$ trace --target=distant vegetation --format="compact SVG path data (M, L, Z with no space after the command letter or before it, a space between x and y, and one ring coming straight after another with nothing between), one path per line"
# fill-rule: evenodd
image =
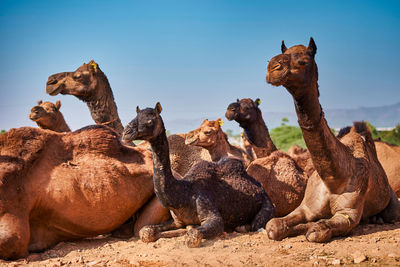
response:
M6 132L6 130L2 130L1 129L0 134L2 134Z
M368 122L367 123L371 131L373 139L379 139L389 144L396 145L400 145L400 124L397 125L393 130L387 131L377 131L376 127L375 127Z
M270 131L270 135L276 147L279 149L287 152L290 147L296 144L304 148L306 148L302 133L300 128L295 126L288 126L283 124L285 123L282 123L283 125L275 128Z

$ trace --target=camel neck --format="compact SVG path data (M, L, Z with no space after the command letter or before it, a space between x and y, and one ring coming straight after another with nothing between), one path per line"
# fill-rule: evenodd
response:
M208 151L211 157L212 161L219 161L222 157L227 156L230 150L230 145L226 139L222 130L218 132L216 142L212 145L208 147L205 147Z
M56 127L55 131L60 132L69 132L71 131L69 127L65 121L65 120L62 114L60 114L57 116L56 123Z
M113 94L110 86L106 77L105 77L104 81L99 81L95 90L96 94L88 99L83 100L86 102L91 113L91 115L96 124L105 125L113 129L120 135L122 135L123 127L119 117L116 104L114 100Z
M182 200L183 194L188 193L188 191L185 187L185 182L177 180L172 174L169 153L169 147L167 137L164 129L161 134L154 138L149 141L152 149L153 159L153 174L154 190L157 196L163 205L168 208L178 208L183 205Z
M251 144L259 148L263 148L264 151L269 155L274 151L278 150L277 149L273 142L271 138L267 127L262 117L261 113L260 113L256 121L251 123L242 124L240 125L244 130L244 134Z
M301 128L304 139L311 156L315 168L322 179L328 184L330 180L334 186L338 184L333 181L340 179L344 179L348 174L345 172L350 169L348 165L352 160L346 160L347 156L344 145L336 138L330 129L326 121L318 99L318 92L317 88L297 88L293 90L289 89L289 91L296 91L311 92L300 97L294 98L295 106L299 124Z

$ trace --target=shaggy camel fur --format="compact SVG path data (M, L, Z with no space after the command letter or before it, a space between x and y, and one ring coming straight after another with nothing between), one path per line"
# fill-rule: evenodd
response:
M51 75L48 79L46 87L46 93L53 96L57 95L60 93L64 95L73 95L86 103L96 124L109 126L121 135L123 130L123 127L120 120L112 91L108 80L105 74L102 72L97 63L92 60L87 65L85 63L73 72L64 72Z
M394 221L398 216L398 199L389 185L384 171L377 158L374 144L370 133L365 123L355 123L350 132L339 140L332 133L326 121L319 101L318 78L317 66L314 60L317 48L312 37L308 46L297 45L287 49L282 41L282 53L272 58L267 67L267 82L275 86L284 86L292 96L294 101L299 124L302 130L303 136L316 170L309 179L304 198L300 206L288 215L282 218L275 218L268 222L265 228L270 239L281 240L286 237L305 234L307 240L314 242L328 242L332 237L346 235L363 219L367 220L370 216L381 216L385 222Z
M216 121L208 121L208 119L204 120L200 127L188 133L186 136L185 144L190 145L198 146L207 149L210 154L212 161L217 162L223 157L235 157L243 161L246 168L252 160L252 159L244 150L239 147L231 145L228 140L227 136L222 130L221 126L223 123L219 117Z
M58 132L69 132L71 131L64 118L60 111L61 103L59 99L54 105L52 102L43 102L38 100L38 105L33 107L30 112L29 117L32 121L35 121L38 126L43 129L47 129Z
M264 156L254 160L246 170L249 174L262 184L275 206L275 216L280 217L286 215L299 206L303 198L308 177L292 158L285 153L277 150L269 135L267 127L262 117L262 113L258 106L260 102L258 98L256 101L249 99L242 99L230 104L228 107L225 115L228 120L236 120L244 130L244 134L252 145L259 157ZM262 151L264 153L257 153L258 152Z
M0 136L0 259L14 259L26 256L30 252L42 251L62 241L89 237L110 232L115 229L141 208L144 218L139 218L137 223L144 225L158 223L168 218L169 214L153 214L154 207L151 202L143 208L144 204L150 200L154 193L153 186L152 153L146 149L127 147L120 143L117 133L105 126L96 125L86 127L70 133L57 133L53 131L27 127L10 130Z
M246 151L256 159L268 156L277 149L270 137L268 129L263 119L261 111L258 106L261 102L259 98L254 101L249 98L247 99L242 99L230 104L228 107L225 115L228 120L235 120L244 130L242 137Z
M302 168L309 178L315 170L311 158L311 156L308 150L297 145L294 145L289 148L288 153L289 156L294 159L294 160L298 165L300 168Z
M153 178L155 191L162 204L173 212L173 220L163 224L146 226L140 232L141 240L147 242L154 241L163 236L167 230L175 230L186 225L200 225L198 228L179 232L181 234L186 232L186 244L190 247L197 247L202 239L215 237L226 229L233 229L238 226L251 224L251 230L256 230L263 226L273 215L274 207L260 184L246 173L242 161L230 158L224 158L217 163L203 161L192 167L182 180L176 179L171 172L168 143L163 122L160 115L162 108L158 102L154 109L148 108L141 110L137 107L137 117L131 121L125 129L123 137L125 141L140 139L148 140L152 146L154 174Z

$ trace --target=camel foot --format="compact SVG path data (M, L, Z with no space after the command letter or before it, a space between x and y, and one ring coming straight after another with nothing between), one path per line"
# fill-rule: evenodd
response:
M156 235L157 234L155 228L154 228L150 226L144 226L139 232L139 236L142 241L143 242L147 243L151 242L155 242L158 239Z
M286 237L287 237L287 232L288 228L283 220L275 218L272 218L266 225L266 231L269 238L270 239L278 241L280 241Z
M199 247L200 243L203 238L203 235L196 229L192 229L187 232L185 242L187 246L188 247L192 248Z
M306 234L306 239L310 242L322 243L327 242L331 239L332 235L332 233L330 229L325 225L317 223L314 223L309 229Z

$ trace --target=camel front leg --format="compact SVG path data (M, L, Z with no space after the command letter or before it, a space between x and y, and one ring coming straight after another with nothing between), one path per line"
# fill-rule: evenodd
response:
M269 221L266 225L266 231L270 239L279 241L287 237L291 236L295 236L307 233L308 228L307 224L303 223L307 222L306 215L301 205L300 206L286 216L281 218L274 218Z
M316 242L320 243L329 241L332 237L337 236L344 236L348 234L351 230L359 224L362 215L362 211L358 209L347 209L338 211L329 219L323 219L313 223L309 223L309 228L306 234L306 239L311 242Z
M154 242L160 238L167 237L174 237L172 236L166 235L161 232L163 232L171 230L175 230L184 226L180 223L174 220L170 220L161 224L155 225L148 225L143 227L139 232L139 236L142 241L147 243L150 242ZM184 234L187 232L183 233ZM179 235L174 235L177 236Z
M224 224L223 219L217 208L215 206L208 198L204 196L200 196L196 201L196 206L198 217L201 223L200 227L194 229L190 229L186 235L186 239L185 242L188 247L198 247L200 243L203 238L208 239L216 236L224 232Z
M16 259L27 256L28 254L28 246L30 238L30 232L28 218L24 216L6 212L0 218L0 258L9 260Z

